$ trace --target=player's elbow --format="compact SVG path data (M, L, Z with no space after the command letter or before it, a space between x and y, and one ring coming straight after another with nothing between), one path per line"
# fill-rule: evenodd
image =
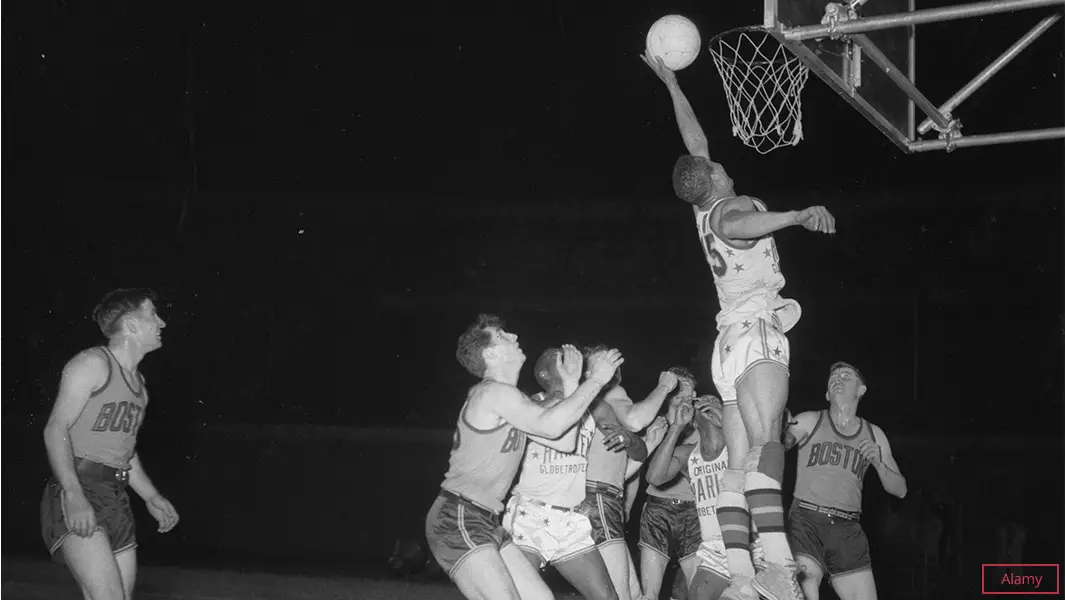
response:
M898 484L895 486L895 490L893 491L893 495L900 499L904 499L908 492L908 488L905 479L901 478Z
M646 475L646 479L649 484L657 486L660 486L667 482L665 476L664 478L664 473L661 473L656 470L649 469Z

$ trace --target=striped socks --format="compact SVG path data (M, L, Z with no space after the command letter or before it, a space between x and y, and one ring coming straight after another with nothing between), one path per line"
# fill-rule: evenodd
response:
M726 550L729 571L733 576L738 575L753 577L755 573L750 554L750 515L747 509L747 503L744 493L745 472L738 470L726 470L721 477L721 489L717 499L716 512Z
M769 442L763 446L752 448L745 459L745 480L744 489L751 516L761 539L766 561L782 565L794 560L786 538L781 487L784 469L784 448L779 442Z

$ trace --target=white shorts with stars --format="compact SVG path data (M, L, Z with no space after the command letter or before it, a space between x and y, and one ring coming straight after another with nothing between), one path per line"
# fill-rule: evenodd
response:
M748 318L728 326L719 332L714 349L711 368L714 383L724 404L737 403L736 383L754 366L764 362L774 362L788 369L790 357L790 345L778 319Z
M507 504L503 519L503 526L511 535L515 544L523 551L537 555L540 559L540 568L544 568L547 564L562 562L596 549L589 518L575 510L563 510L526 499L512 496Z

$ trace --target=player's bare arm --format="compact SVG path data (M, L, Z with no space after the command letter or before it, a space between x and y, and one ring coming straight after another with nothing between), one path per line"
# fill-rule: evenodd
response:
M815 411L806 411L794 417L786 422L783 437L783 444L786 451L805 442L810 435L816 425L819 413Z
M605 401L598 401L593 403L591 413L604 438L604 444L607 449L616 452L624 450L630 459L641 461L645 460L647 456L647 448L642 438L626 428L620 421L613 407Z
M669 427L668 422L665 417L658 416L648 427L642 438L646 447L647 456L651 456L663 440ZM638 461L630 458L627 462L624 480L627 481L639 473L646 459Z
M649 426L655 418L667 396L678 386L678 378L673 372L665 371L660 374L659 383L645 399L633 404L626 393L625 398L629 402L614 402L608 393L607 401L612 403L622 423L631 431L639 431ZM624 389L618 386L614 389L624 394Z
M59 392L48 421L44 429L44 440L50 465L57 481L63 490L64 512L68 529L81 537L89 537L96 526L95 513L85 496L78 479L74 464L73 448L70 439L70 430L84 409L93 391L106 384L108 373L108 364L106 359L95 352L85 351L72 358L64 368L61 378Z
M551 439L560 437L580 419L606 383L610 381L616 370L624 361L619 351L615 349L595 353L589 357L588 378L570 395L561 402L547 408L534 402L513 386L491 381L481 387L481 393L471 400L471 405L480 405L520 430L533 435ZM572 348L565 348L559 359L559 372L573 370L565 364L576 362L581 353ZM490 404L483 401L486 394L493 395Z
M693 445L682 445L679 449L677 444L685 429L692 421L694 414L694 408L690 402L681 400L672 404L668 412L669 428L664 439L656 450L649 463L646 477L648 482L654 485L662 485L670 481L680 472L692 449ZM678 461L678 452L684 456Z
M737 196L720 203L711 216L711 226L715 234L727 241L746 241L759 239L787 227L802 226L809 230L827 234L835 234L835 219L823 206L814 206L798 211L777 212L769 211L759 211L749 196Z
M159 523L158 531L162 533L168 532L178 523L179 517L177 512L171 503L157 491L144 469L138 455L134 454L130 461L129 485L144 501L149 512Z
M681 89L674 72L667 67L660 57L653 57L648 50L640 57L665 84L671 96L679 129L684 142L689 154L709 159L708 145L706 136L694 113L693 109Z
M893 456L890 444L885 434L878 426L870 424L876 439L875 443L865 438L859 445L858 450L873 465L877 472L884 488L888 493L901 499L905 497L908 491L906 479L902 474Z

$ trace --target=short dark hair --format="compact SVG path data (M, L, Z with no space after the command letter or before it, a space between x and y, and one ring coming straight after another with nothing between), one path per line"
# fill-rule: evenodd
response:
M672 174L672 183L675 194L682 200L690 204L697 205L706 199L713 192L712 167L707 158L690 155L683 155L676 161Z
M495 315L482 313L477 318L459 337L457 342L456 357L458 361L468 372L477 377L483 377L485 373L484 350L492 345L492 337L486 328L493 327L501 329L505 326L502 319Z
M858 368L849 363L842 361L837 361L830 366L829 371L829 378L839 369L847 368L853 370L857 376L861 384L867 386L866 378Z
M158 296L149 288L123 288L110 291L97 303L92 312L92 318L97 324L104 336L110 338L119 332L122 318L131 313L138 311L146 301L150 300L154 303Z

